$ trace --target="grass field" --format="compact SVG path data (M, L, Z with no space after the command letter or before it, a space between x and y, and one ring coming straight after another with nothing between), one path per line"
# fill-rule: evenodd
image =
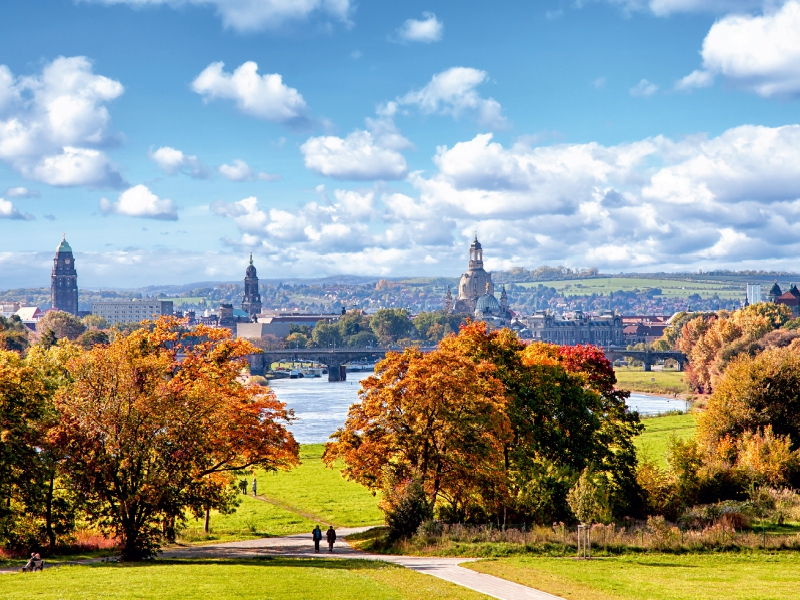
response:
M259 473L258 478L258 492L295 512L334 526L353 526L378 525L383 523L383 514L378 508L378 499L362 486L344 479L338 469L328 469L323 465L321 458L324 446L321 444L301 446L301 466L288 472L281 472L274 474Z
M691 392L690 388L684 381L684 373L675 371L657 371L645 372L641 370L631 370L616 368L615 372L618 389L641 392L667 394L681 394Z
M241 502L235 513L227 515L212 511L210 518L210 534L205 535L203 519L191 519L181 535L181 542L210 541L230 541L238 539L281 536L310 531L317 522L295 513L249 496L240 496Z
M533 282L518 284L524 287L536 287L540 284L548 288L552 287L566 296L577 295L590 295L594 293L601 295L606 295L610 292L644 290L656 288L661 288L663 296L684 298L696 293L705 298L717 295L722 299L730 299L741 298L743 294L742 285L733 285L721 283L672 279L657 279L626 277L606 277L594 279L564 280Z
M761 553L750 554L658 555L631 555L580 561L569 558L516 557L465 564L469 568L523 584L569 599L599 600L766 600L796 598L800 595L800 555L793 553L769 555Z
M372 561L321 559L293 559L272 558L244 560L162 561L133 565L62 567L33 574L1 575L0 596L5 600L89 600L170 599L191 600L222 599L251 600L275 599L288 600L355 600L370 599L379 600L482 599L486 597L450 583L402 568Z
M634 440L640 460L645 457L662 467L666 467L665 458L669 440L673 435L677 438L682 440L694 438L696 430L696 423L694 415L689 414L673 415L641 419L646 430Z

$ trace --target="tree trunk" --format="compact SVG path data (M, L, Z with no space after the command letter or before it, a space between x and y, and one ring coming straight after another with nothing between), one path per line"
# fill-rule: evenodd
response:
M53 527L52 509L54 490L54 479L55 473L51 471L46 500L46 534L48 538L49 546L51 550L55 548L56 544L56 536Z
M207 535L209 533L210 515L210 509L207 507L205 511L205 516L204 531Z

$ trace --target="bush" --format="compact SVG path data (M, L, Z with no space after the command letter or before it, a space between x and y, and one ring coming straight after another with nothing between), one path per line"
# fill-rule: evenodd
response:
M386 490L381 508L385 512L387 524L389 528L389 538L393 540L409 537L416 533L422 523L433 519L433 510L428 500L422 484L417 478L404 483L393 486Z

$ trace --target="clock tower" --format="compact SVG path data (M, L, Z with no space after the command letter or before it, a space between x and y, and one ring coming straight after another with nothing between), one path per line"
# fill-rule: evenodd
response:
M51 278L51 303L53 308L76 315L78 311L78 297L77 274L75 267L73 253L64 236L56 252Z

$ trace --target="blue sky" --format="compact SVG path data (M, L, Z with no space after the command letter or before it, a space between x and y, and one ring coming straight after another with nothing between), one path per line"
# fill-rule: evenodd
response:
M641 271L728 268L796 269L800 228L800 1L644 0L449 2L318 0L8 0L0 10L0 288L47 284L53 251L64 232L76 252L81 286L125 286L239 279L251 250L264 277L322 276L341 273L395 275L457 275L463 268L470 236L479 232L490 269L551 264Z

